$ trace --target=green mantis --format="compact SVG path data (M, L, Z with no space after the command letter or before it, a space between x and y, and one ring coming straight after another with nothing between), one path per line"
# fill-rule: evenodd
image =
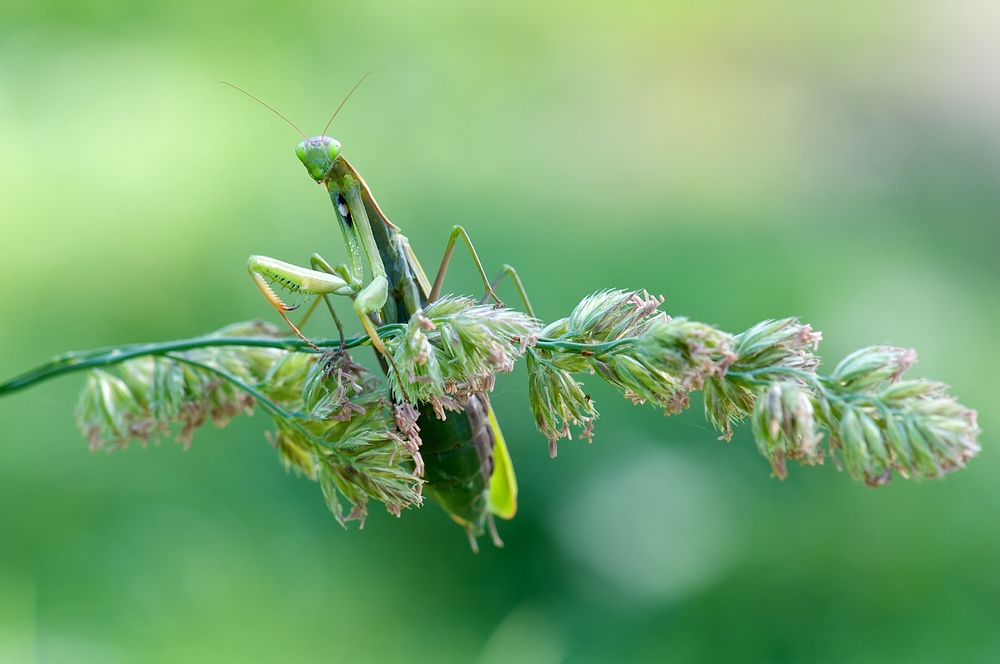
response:
M346 296L352 300L352 306L378 354L385 371L397 370L376 331L381 324L406 322L439 297L455 243L461 238L467 247L486 289L486 298L492 298L498 307L503 307L493 288L505 276L510 276L519 289L529 314L534 316L516 272L506 265L492 285L465 229L454 226L434 281L430 282L407 239L380 209L367 184L342 154L340 142L326 135L330 122L321 136L307 137L295 147L295 153L313 180L326 189L331 199L348 255L347 263L333 266L318 254L312 256L309 269L264 256L251 255L246 266L256 286L289 325L307 343L311 343L286 314L298 306L286 304L273 288L274 283L292 293L322 297L341 328L329 296ZM488 526L495 545L502 546L493 521L494 515L509 520L516 512L517 484L507 447L486 393L472 394L461 412L448 412L442 420L428 404L413 404L420 411L416 423L421 432L427 494L467 531L473 549L477 549L476 538Z

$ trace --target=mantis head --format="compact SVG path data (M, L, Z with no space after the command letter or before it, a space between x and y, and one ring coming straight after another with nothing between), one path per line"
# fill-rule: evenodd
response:
M236 85L224 81L220 82L237 90L253 99L274 113L290 125L305 139L295 147L296 154L306 167L311 177L319 183L323 182L334 162L340 154L341 144L336 140L325 135L340 110L360 84L372 72L368 72L355 85L337 108L323 130L323 135L308 138L297 125L271 106L257 97Z
M329 171L334 161L341 153L341 144L336 140L327 136L316 136L300 142L295 149L296 154L303 163L312 178L318 182L322 181Z

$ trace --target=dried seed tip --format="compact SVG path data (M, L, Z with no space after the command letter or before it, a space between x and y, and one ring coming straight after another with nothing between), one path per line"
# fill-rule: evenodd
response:
M346 517L345 521L350 521L355 520L359 521L359 529L363 529L364 527L367 516L367 507L363 504L357 504L352 506L350 513Z
M864 481L866 485L873 488L886 485L892 480L892 471L888 470L878 475L865 475Z

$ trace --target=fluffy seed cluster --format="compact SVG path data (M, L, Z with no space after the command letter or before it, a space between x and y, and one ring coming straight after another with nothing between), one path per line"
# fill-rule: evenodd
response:
M177 425L176 440L188 447L195 431L209 419L218 427L223 427L239 412L252 413L256 401L254 397L217 373L199 366L207 364L241 380L254 384L263 379L270 367L283 355L283 351L269 348L223 348L192 349L183 355L192 362L182 362L170 357L144 356L117 365L117 375L101 370L91 371L78 403L77 418L92 451L123 448L135 440L144 445L171 434L172 425ZM217 332L216 336L272 336L277 333L273 327L254 321L229 326Z
M890 482L894 470L904 477L936 478L959 468L979 452L976 412L958 403L943 384L925 380L903 380L903 375L918 357L913 350L878 345L855 351L838 364L829 376L815 376L813 362L784 365L788 371L770 371L760 367L735 375L726 375L726 380L755 391L751 426L760 452L770 461L775 476L787 476L786 460L792 459L810 465L822 463L827 453L853 477L875 487ZM826 450L821 445L823 428L831 434Z
M460 410L471 394L492 391L496 374L511 372L515 362L538 337L540 327L534 319L520 312L510 309L478 304L470 298L447 296L436 301L412 317L401 333L387 337L384 342L392 358L389 373L389 383L397 400L415 404L429 402L442 419L446 410Z
M876 346L856 351L839 363L831 375L820 379L816 395L823 422L831 432L831 447L843 453L845 465L852 476L874 486L888 483L894 469L903 477L938 477L962 467L981 450L976 439L979 433L976 412L957 402L942 383L922 379L902 380L903 373L916 361L916 353L911 349Z
M419 440L416 428L398 429L395 411L386 391L363 365L355 363L345 350L332 350L319 354L240 346L206 347L163 356L144 356L118 364L117 375L97 369L91 372L77 408L77 418L93 449L118 449L135 440L143 444L174 432L177 440L188 445L195 430L210 418L216 426L223 426L240 411L252 414L255 405L262 405L275 421L277 432L269 437L286 467L319 482L330 507L339 522L365 518L369 498L381 501L397 516L403 508L421 503ZM217 335L275 337L273 328L246 324L221 330ZM344 497L350 506L346 515L337 496Z
M659 310L663 300L644 291L604 290L584 298L568 316L541 329L537 320L514 310L478 304L470 298L444 297L414 315L407 324L386 326L379 331L389 354L387 384L382 384L342 348L316 353L287 350L273 327L257 323L238 324L183 346L189 350L164 350L125 361L115 357L88 366L116 365L116 371L91 370L76 415L92 449L115 449L173 434L180 443L189 444L195 430L209 420L221 427L237 414L263 407L278 425L271 439L286 467L317 481L338 521L364 520L369 499L380 500L393 514L422 501L423 464L418 420L420 404L431 404L439 417L464 407L471 395L492 391L496 374L510 372L519 357L527 355L530 406L537 426L548 440L552 457L561 438L570 438L573 428L590 441L598 411L575 374L597 375L637 405L648 402L670 415L688 408L690 391L704 388L705 416L729 441L735 424L749 417L757 446L778 477L786 477L788 459L813 466L830 457L856 478L874 486L889 482L894 471L904 477L937 477L961 467L979 452L976 412L958 403L941 383L902 378L917 357L913 350L878 345L849 354L828 376L817 375L820 334L793 318L765 321L734 337L709 325L670 316ZM223 344L226 336L250 338L261 347ZM66 357L53 360L53 371L64 371ZM366 341L355 337L352 348Z
M701 387L709 377L722 375L735 356L730 349L731 337L710 326L680 318L672 319L658 308L664 301L643 291L606 290L584 298L569 316L548 326L542 333L546 340L545 348L531 349L529 359L529 398L538 428L549 439L550 453L555 457L558 439L571 437L570 426L582 426L582 437L591 439L593 420L598 416L594 404L571 374L585 372L597 374L635 403L651 402L668 414L678 413L689 405L689 391Z
M820 362L815 353L822 335L794 318L764 321L733 337L707 325L669 316L658 310L662 300L641 291L608 290L586 297L569 316L546 327L534 348L528 350L529 398L538 429L549 439L550 454L555 455L559 438L570 438L572 426L582 427L582 437L590 439L597 408L573 373L595 373L635 403L651 402L669 415L688 408L690 391L704 388L706 417L730 440L734 425L749 417L757 446L778 477L786 477L788 459L813 466L831 457L854 477L874 486L886 483L894 470L904 477L937 477L961 467L978 452L976 414L953 399L943 384L922 380L905 381L901 377L917 359L914 350L879 345L849 354L828 377L816 375Z
M733 338L730 349L733 356L725 371L709 377L704 384L706 417L722 434L723 439L730 440L733 432L732 427L752 413L761 385L772 381L793 378L797 374L814 374L819 364L819 359L814 353L822 336L794 318L763 321Z
M814 415L813 394L799 382L792 380L776 380L757 396L752 415L752 430L759 452L770 461L775 475L782 478L787 476L786 459L794 459L810 465L822 463L824 451L820 444L823 435L818 431Z
M527 361L529 376L528 397L537 428L548 439L549 451L553 458L557 455L559 438L572 438L570 426L582 427L581 437L591 440L593 435L593 421L599 416L592 398L584 393L582 384L574 379L570 371L560 368L549 358L543 357L543 353L530 352Z

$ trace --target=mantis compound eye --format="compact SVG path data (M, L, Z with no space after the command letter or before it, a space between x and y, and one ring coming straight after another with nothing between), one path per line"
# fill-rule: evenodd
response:
M295 149L295 153L298 158L303 162L305 162L307 157L306 152L306 148L304 140L298 144Z
M337 140L330 138L329 141L330 141L327 147L327 151L328 155L331 160L335 160L339 155L341 151L341 144Z

